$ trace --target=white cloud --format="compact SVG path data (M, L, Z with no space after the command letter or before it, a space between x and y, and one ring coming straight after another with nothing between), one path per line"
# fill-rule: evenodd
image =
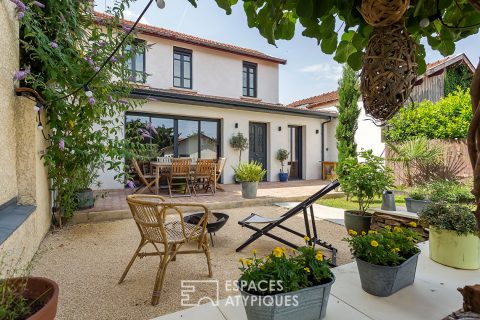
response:
M301 72L306 73L313 74L314 78L318 80L325 79L334 81L338 81L341 77L342 73L342 66L338 64L332 63L320 63L306 66L300 69Z
M127 20L131 20L135 21L138 19L139 15L139 14L133 12L129 9L128 9L124 11L124 16ZM146 24L150 24L148 20L144 17L141 18L140 22Z

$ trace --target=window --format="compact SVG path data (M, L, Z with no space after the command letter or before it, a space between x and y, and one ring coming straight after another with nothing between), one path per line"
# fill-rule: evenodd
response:
M247 62L243 62L243 96L252 97L256 97L257 95L257 65L252 63Z
M139 82L143 83L146 81L145 62L145 49L144 40L135 39L133 45L133 46L128 45L125 50L129 52L133 49L133 53L132 57L128 60L127 65L128 70L130 74L129 80L135 82Z
M174 47L173 62L173 86L181 88L192 89L192 54L191 50Z

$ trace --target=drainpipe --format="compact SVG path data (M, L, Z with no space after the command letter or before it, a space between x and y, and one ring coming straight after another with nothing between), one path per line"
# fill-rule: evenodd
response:
M328 120L321 123L321 141L322 145L321 152L321 162L322 166L325 159L325 124L329 123L332 121L332 117L330 116ZM323 174L323 169L322 172L322 179L324 179Z

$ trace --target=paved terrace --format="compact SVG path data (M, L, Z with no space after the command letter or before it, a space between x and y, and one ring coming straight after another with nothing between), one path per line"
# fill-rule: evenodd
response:
M215 195L201 195L189 197L178 197L170 198L167 190L162 189L160 195L165 197L169 201L181 203L192 202L203 204L213 210L218 209L225 209L265 205L269 205L278 202L299 202L318 191L329 182L322 180L298 180L284 183L276 182L260 182L256 199L243 199L241 193L241 184L235 184L221 185L225 191L217 191ZM93 208L76 212L73 219L73 223L83 223L130 218L131 216L126 200L127 195L133 193L133 189L117 189L115 190L103 190L95 191L97 199ZM343 195L338 192L326 195L332 197Z

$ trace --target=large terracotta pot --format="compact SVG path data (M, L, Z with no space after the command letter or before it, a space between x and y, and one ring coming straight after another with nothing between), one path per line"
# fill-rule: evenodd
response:
M58 302L59 288L57 284L52 280L41 277L30 277L26 278L12 278L7 280L10 285L22 287L18 291L23 291L23 296L30 300L37 300L42 302L43 307L34 314L30 316L27 320L54 320L56 315Z

